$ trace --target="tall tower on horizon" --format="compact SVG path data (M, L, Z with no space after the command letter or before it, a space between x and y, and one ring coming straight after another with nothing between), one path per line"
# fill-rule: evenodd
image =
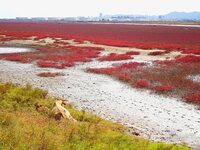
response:
M103 14L104 13L100 13L99 15L99 19L100 17L102 20Z

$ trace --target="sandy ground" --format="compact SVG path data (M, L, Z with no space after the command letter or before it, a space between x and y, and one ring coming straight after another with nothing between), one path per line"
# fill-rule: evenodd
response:
M129 127L130 132L138 132L144 138L156 141L163 141L177 143L185 143L190 146L196 147L200 147L200 111L196 106L188 104L174 98L168 98L152 94L146 91L139 91L131 87L108 76L84 72L85 68L92 67L102 67L111 66L112 62L99 62L95 60L88 63L79 63L74 67L61 70L57 69L43 68L39 68L32 64L24 64L0 60L0 81L4 82L11 81L15 83L24 84L29 83L36 87L39 87L48 90L50 94L61 97L72 103L78 108L97 115L109 120L121 123ZM134 60L119 61L114 63L135 61L140 62L149 62L159 59L159 60L166 59L166 57L141 55L137 56L133 56ZM46 78L38 77L37 74L46 71L61 71L66 75L54 78ZM177 54L171 56L172 58Z
M139 52L140 52L140 55L146 55L146 56L151 52L159 51L164 52L165 50L156 49L146 50L138 49L138 48L122 47L110 46L98 44L91 43L90 41L84 41L83 43L79 44L78 44L72 40L62 40L65 41L71 44L71 45L80 46L89 46L100 47L105 49L104 52L105 55L111 53L116 53L121 54L132 51ZM166 59L167 57L168 59L170 58L172 59L179 55L181 55L181 52L175 51L171 51L173 52L167 53L163 55L158 56L158 60L161 57Z
M90 41L85 41L82 43L80 44L73 41L75 40L63 40L59 38L55 38L68 43L71 45L78 46L89 46L100 47L105 49L103 53L103 55L106 55L110 53L116 53L121 54L132 51L140 52L140 55L148 55L148 53L158 51L166 51L164 50L157 49L147 50L142 50L137 48L123 47L109 46L98 44L91 43ZM55 39L50 38L46 38L38 40L34 40L35 37L29 37L29 39L27 40L15 40L3 42L0 41L0 44L5 45L13 46L18 45L28 46L31 45L40 45L44 46L49 44L53 44L55 40ZM179 55L181 55L181 53L177 51L172 51L174 52L166 53L167 54L157 56L157 58L154 56L155 59L160 59L160 57L164 58L165 59L172 59Z
M5 45L14 46L19 44L20 45L29 45L27 46L32 45L39 45L43 46L48 44L52 44L55 40L54 40L51 38L46 38L38 40L33 40L37 37L32 36L34 37L30 37L26 40L17 40L5 41L1 42L3 41L0 41L0 44Z

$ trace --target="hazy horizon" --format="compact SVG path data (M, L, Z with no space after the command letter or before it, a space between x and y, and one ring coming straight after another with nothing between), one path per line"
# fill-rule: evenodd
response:
M60 0L54 1L56 0L49 1L45 0L41 1L37 0L29 0L31 1L23 0L17 0L19 1L11 0L7 0L0 3L0 18L4 18L27 17L66 17L89 16L97 16L101 13L108 15L120 14L137 15L137 14L142 15L163 15L174 11L179 12L189 12L200 11L199 3L198 0L183 1L181 0L168 0L162 1L154 0L148 1L150 0L131 0L133 1L127 0L89 0L81 1L75 0L71 1L67 0Z

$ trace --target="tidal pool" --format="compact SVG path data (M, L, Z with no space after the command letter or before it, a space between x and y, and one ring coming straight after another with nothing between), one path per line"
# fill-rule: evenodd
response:
M26 52L32 51L32 49L28 48L22 48L8 47L0 47L0 54L7 53L13 53Z

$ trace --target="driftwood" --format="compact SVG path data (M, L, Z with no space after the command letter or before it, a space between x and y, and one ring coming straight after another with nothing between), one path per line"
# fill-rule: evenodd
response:
M64 100L56 100L53 105L54 106L52 110L53 113L56 120L60 120L62 117L66 119L71 121L76 122L76 120L72 117L70 113L67 109L63 107L65 105Z

